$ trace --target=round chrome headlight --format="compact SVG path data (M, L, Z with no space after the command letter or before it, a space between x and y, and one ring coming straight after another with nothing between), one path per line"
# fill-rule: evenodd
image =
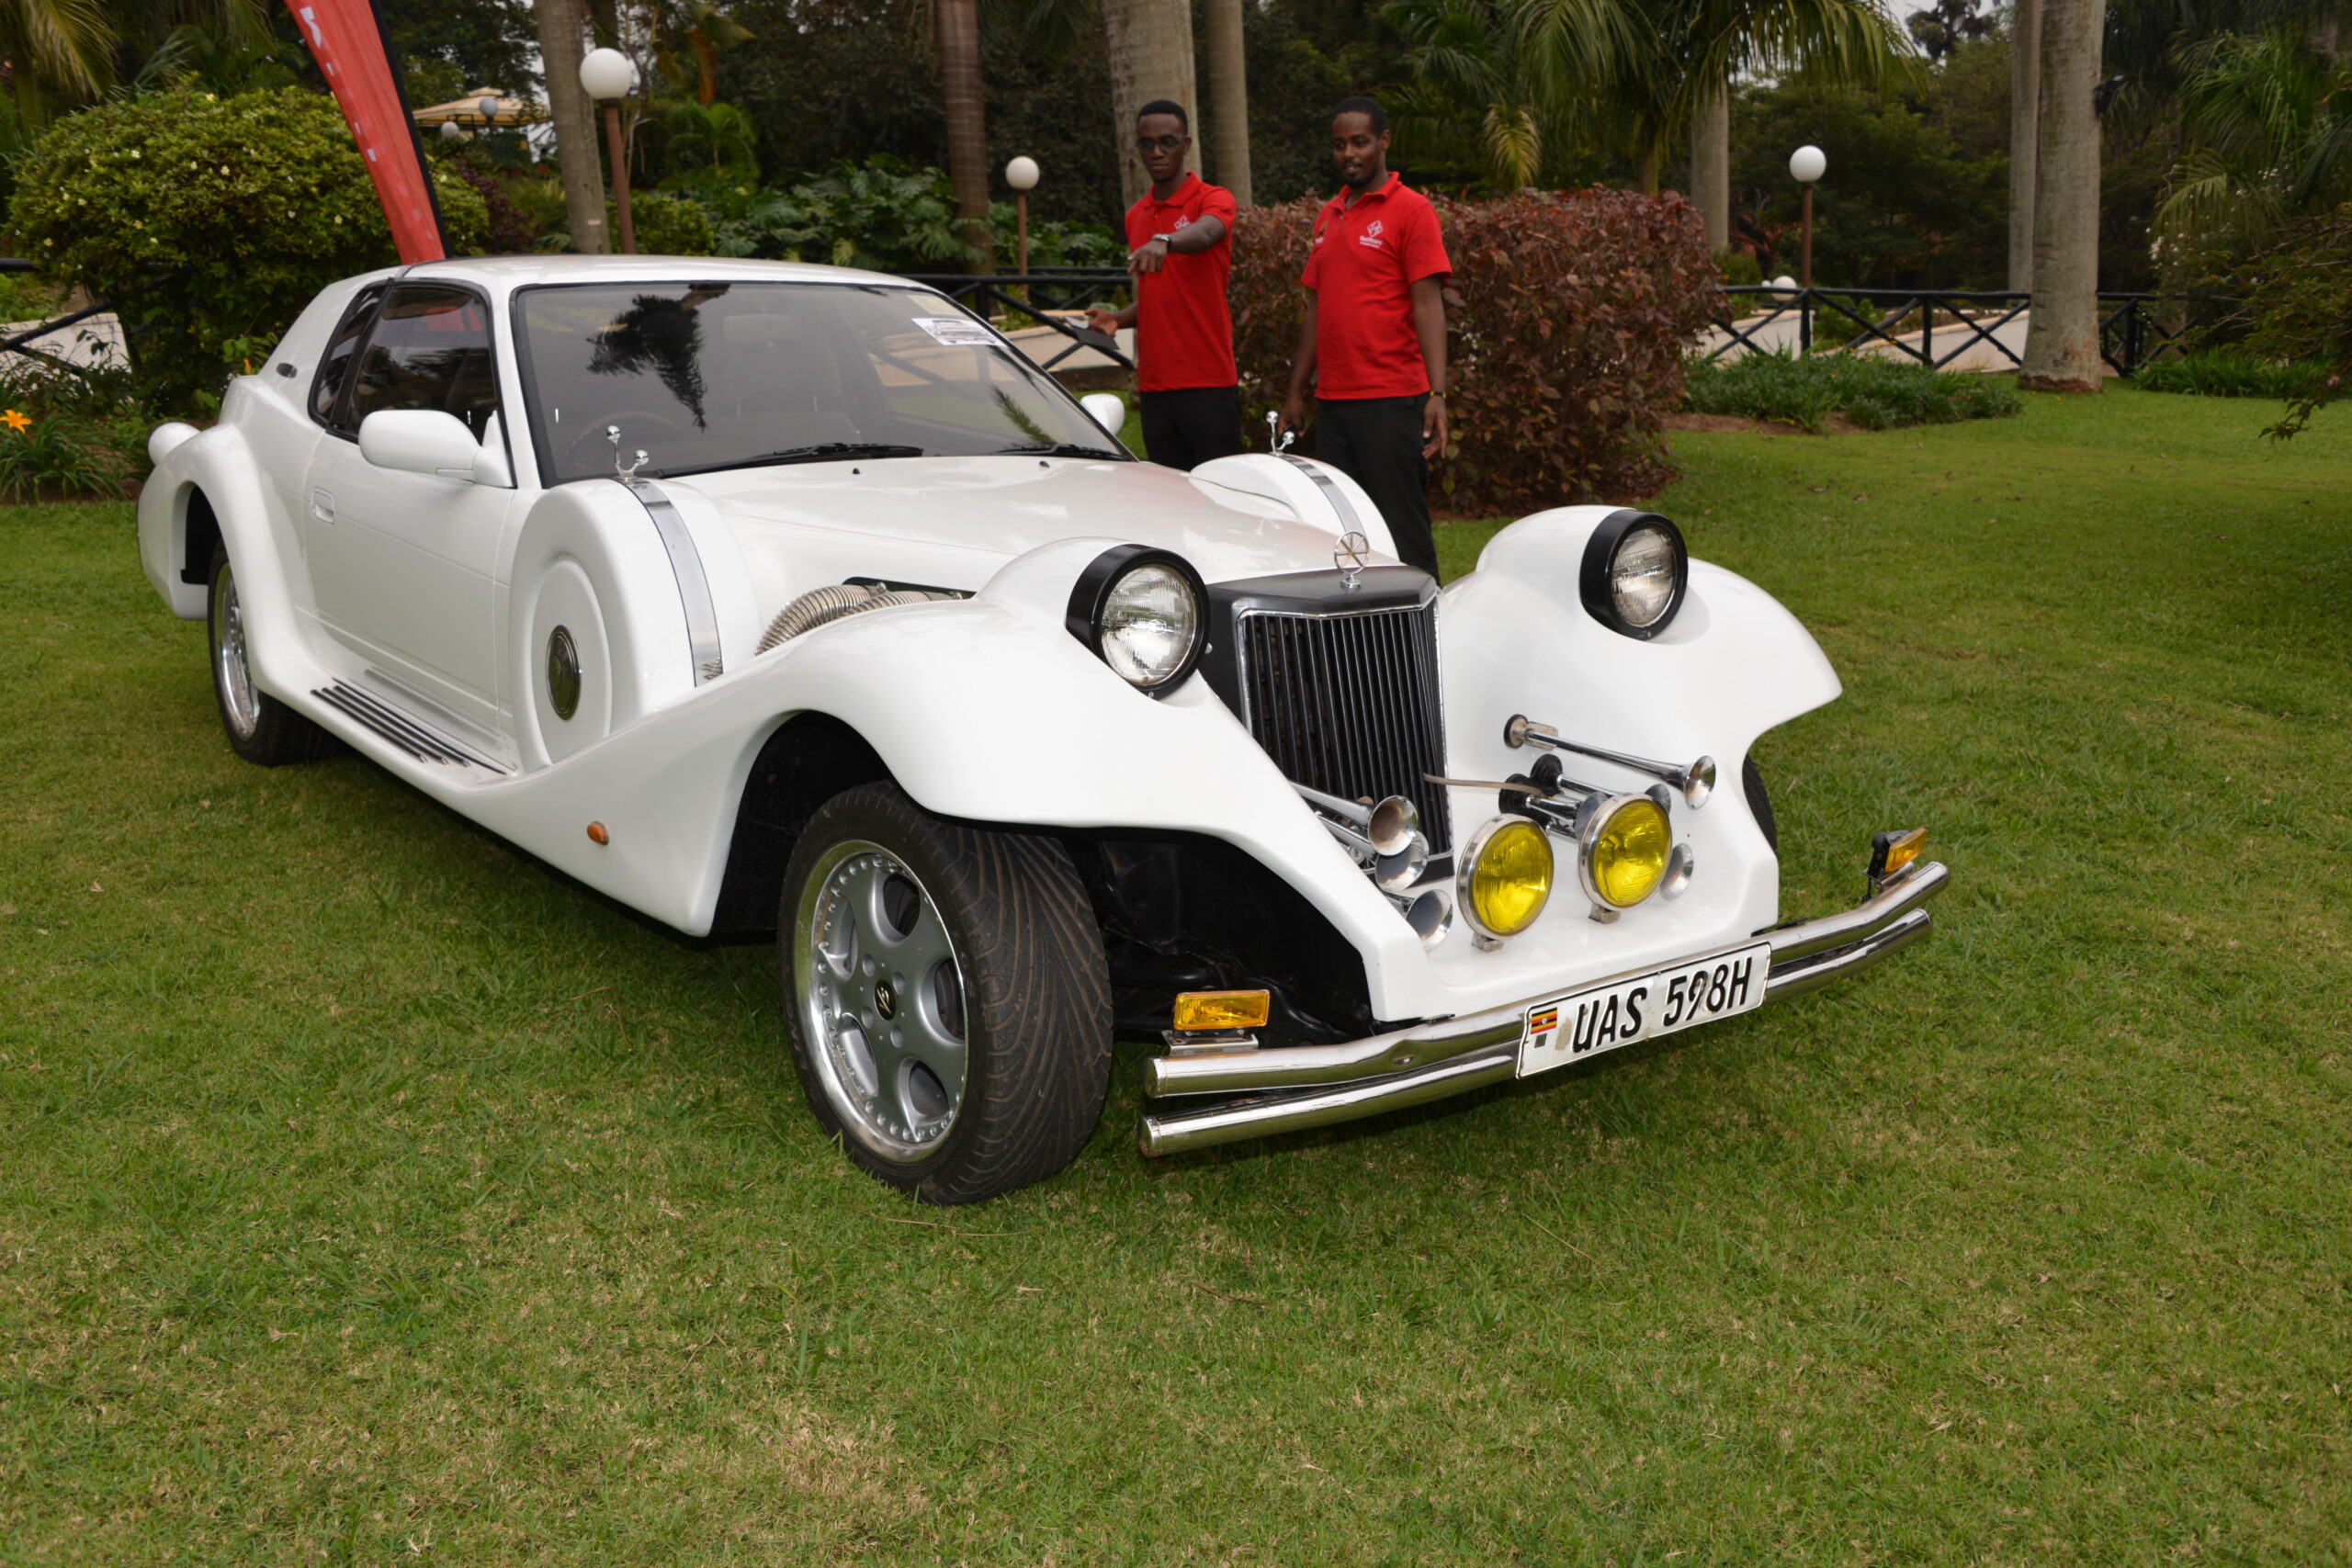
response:
M1666 630L1679 611L1688 588L1688 552L1677 525L1659 514L1621 509L1603 519L1589 536L1580 572L1580 594L1589 613L1611 629L1645 641Z
M1579 832L1580 865L1586 893L1597 905L1611 909L1626 909L1646 899L1665 880L1675 848L1667 812L1647 795L1624 795L1607 798L1589 809Z
M1477 829L1464 851L1457 879L1460 909L1476 932L1493 942L1516 935L1532 926L1547 903L1555 874L1554 855L1543 829L1522 818L1498 818Z
M1205 589L1191 565L1170 552L1128 544L1105 552L1090 565L1075 585L1067 617L1068 629L1130 684L1155 696L1173 689L1195 668L1204 648L1207 605Z

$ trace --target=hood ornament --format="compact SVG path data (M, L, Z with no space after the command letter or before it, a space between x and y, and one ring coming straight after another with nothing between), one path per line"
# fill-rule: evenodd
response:
M1332 553L1334 564L1343 576L1343 591L1353 592L1359 588L1359 578L1369 564L1370 547L1366 536L1360 532L1351 530L1340 535Z
M1276 455L1283 455L1297 438L1297 431L1280 432L1280 411L1270 411L1266 417L1269 427L1271 449Z
M606 438L614 446L614 461L616 477L623 479L632 479L639 468L647 462L649 455L645 449L636 449L634 461L623 465L620 447L621 433L618 424L608 424L605 433Z

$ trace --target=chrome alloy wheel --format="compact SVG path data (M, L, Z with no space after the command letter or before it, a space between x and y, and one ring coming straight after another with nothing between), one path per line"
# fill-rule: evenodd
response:
M240 739L250 739L256 732L260 718L259 700L251 680L240 600L232 573L224 568L217 576L214 585L213 623L216 628L215 674L224 715Z
M905 863L869 840L847 840L829 847L806 882L794 925L794 967L801 1021L824 1093L850 1134L885 1160L910 1164L933 1155L949 1135L962 1102L967 1076L967 1025L961 969L935 903Z

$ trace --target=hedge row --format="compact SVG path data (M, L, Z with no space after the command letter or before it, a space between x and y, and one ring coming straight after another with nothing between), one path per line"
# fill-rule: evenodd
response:
M1685 350L1711 319L1718 283L1696 209L1677 196L1652 197L1598 188L1555 195L1531 193L1476 205L1434 197L1454 273L1448 285L1451 446L1432 475L1443 510L1468 515L1497 515L1582 501L1621 501L1653 492L1669 478L1659 433L1683 396ZM1300 278L1318 204L1310 199L1239 213L1230 293L1245 405L1254 433L1286 392L1303 304Z

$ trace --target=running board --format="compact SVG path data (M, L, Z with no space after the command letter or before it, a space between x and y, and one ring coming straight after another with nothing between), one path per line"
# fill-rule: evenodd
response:
M357 722L390 744L422 761L481 770L493 775L504 775L508 770L454 741L374 694L338 680L313 691L311 694Z

